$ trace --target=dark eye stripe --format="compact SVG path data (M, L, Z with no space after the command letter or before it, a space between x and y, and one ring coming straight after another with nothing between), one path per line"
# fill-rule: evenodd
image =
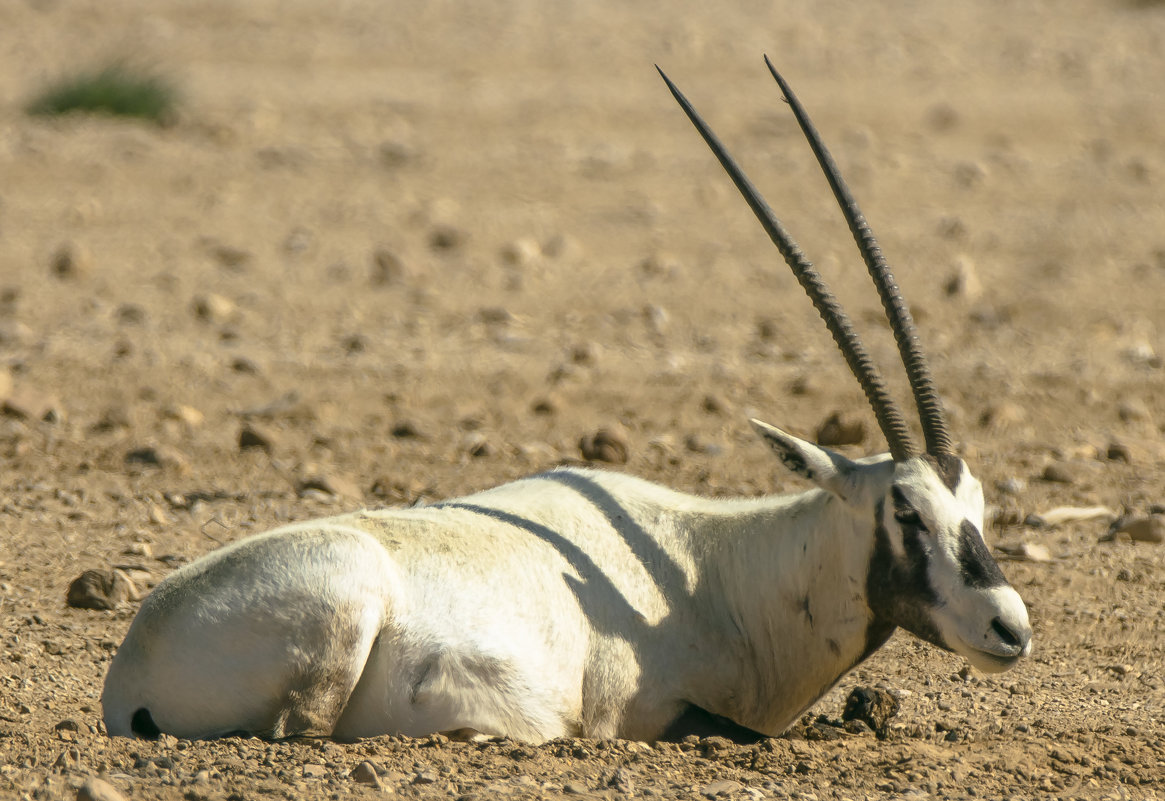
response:
M958 560L962 579L970 588L983 589L1006 585L1006 580L994 559L987 549L978 530L970 521L964 520L960 527L958 546Z

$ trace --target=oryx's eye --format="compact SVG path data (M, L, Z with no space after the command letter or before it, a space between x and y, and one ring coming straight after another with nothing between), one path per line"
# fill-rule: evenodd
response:
M919 515L915 510L908 508L903 508L897 510L894 514L895 519L899 524L917 529L923 532L927 530Z
M928 530L917 511L913 508L900 488L892 487L892 496L895 508L894 518L901 525L924 533Z

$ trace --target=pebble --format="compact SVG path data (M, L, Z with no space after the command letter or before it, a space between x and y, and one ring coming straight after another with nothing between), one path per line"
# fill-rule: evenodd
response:
M438 251L451 251L457 249L463 245L467 238L467 234L459 228L443 224L434 227L429 236L429 244L432 249Z
M623 795L634 795L635 789L632 773L625 767L619 767L612 772L605 784Z
M356 483L341 475L330 473L323 473L308 476L302 479L297 486L297 492L301 495L312 490L336 497L347 497L352 499L359 500L363 498L363 492Z
M981 296L983 288L973 262L967 256L959 256L956 261L953 271L944 286L944 290L948 296L969 300L974 300Z
M199 427L205 421L205 416L200 410L188 405L176 404L178 405L168 406L163 410L162 415L167 419L177 421L191 428Z
M900 702L894 695L883 689L872 687L855 687L847 697L842 716L842 721L861 720L877 733L885 732L891 718L897 714L900 708Z
M25 386L18 386L7 393L0 403L0 414L12 418L26 420L37 420L51 422L62 420L64 416L63 411L57 399L50 395Z
M629 457L629 449L626 439L619 433L610 429L604 428L593 433L585 435L579 440L579 447L582 457L589 461L600 461L615 464L626 464Z
M133 582L122 570L87 570L71 582L67 591L66 602L69 607L92 609L114 609L121 601L136 600L140 597L138 589Z
M230 321L235 315L237 310L235 304L230 300L218 294L210 293L209 294L196 296L192 303L192 310L196 317L208 323L220 324Z
M715 798L729 796L743 789L744 785L738 781L725 779L712 782L702 787L699 791L701 795L707 798Z
M1118 461L1126 463L1131 463L1132 459L1132 453L1130 447L1120 442L1111 442L1106 449L1106 458L1110 461Z
M78 789L76 795L76 801L128 801L126 796L109 783L101 779L90 777Z
M818 426L815 437L818 444L827 447L846 445L856 445L863 442L866 435L865 424L862 419L834 411Z
M1076 481L1073 473L1067 466L1062 463L1052 463L1045 468L1041 476L1044 481L1063 484L1072 484Z
M372 254L372 262L371 281L374 285L383 286L398 284L405 278L407 273L404 262L392 251L386 248L379 248Z
M532 403L530 409L532 413L539 415L552 415L557 413L559 409L559 402L554 397L540 397Z
M1112 520L1118 515L1115 511L1107 507L1098 505L1087 507L1057 507L1039 514L1045 525L1053 527L1079 522L1087 522L1097 520Z
M1025 481L1016 477L1010 477L997 482L995 488L1001 493L1013 496L1018 496L1023 494L1027 490L1027 485Z
M504 245L500 251L500 258L505 264L515 267L528 267L538 262L543 257L542 249L539 243L531 238L520 238Z
M325 765L312 763L307 763L302 766L302 774L304 778L321 778L327 775L328 771Z
M356 766L352 771L350 775L353 781L380 789L382 784L375 768L370 761L363 761Z
M173 467L183 471L188 469L187 459L178 452L168 448L148 446L128 450L124 458L127 465L141 465L153 467Z
M252 424L245 424L238 434L238 446L240 450L259 450L270 455L274 450L276 439L271 432Z
M1005 401L988 406L979 417L979 426L992 431L1005 431L1023 422L1027 416L1025 408L1017 403Z
M1165 515L1148 515L1150 516L1128 518L1116 522L1107 534L1100 541L1113 541L1119 539L1126 539L1136 542L1159 544L1165 541Z
M93 260L91 252L85 247L70 243L65 243L53 255L51 261L51 271L54 276L62 280L73 280L84 277L93 272Z
M1047 547L1041 544L1029 543L1022 543L1018 545L1009 547L1003 546L996 546L1001 551L1006 553L1014 559L1038 563L1044 563L1052 561L1052 557Z
M219 264L223 267L236 272L242 271L251 261L253 257L251 253L245 249L229 245L220 244L212 248L211 254Z

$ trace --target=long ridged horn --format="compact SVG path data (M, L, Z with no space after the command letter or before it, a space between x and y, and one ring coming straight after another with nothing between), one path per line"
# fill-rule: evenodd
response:
M766 55L765 62L791 108L835 195L876 287L895 337L919 413L927 452L933 455L950 455L953 450L941 401L936 390L911 314L869 226L829 152L800 102Z
M869 401L895 461L905 460L916 453L907 425L892 401L884 383L844 311L821 277L720 141L676 86L657 65L657 69L675 98L738 188L816 308Z

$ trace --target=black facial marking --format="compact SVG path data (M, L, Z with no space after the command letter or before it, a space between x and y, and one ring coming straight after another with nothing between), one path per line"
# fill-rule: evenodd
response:
M135 711L131 718L131 730L135 735L144 739L156 740L162 732L153 719L148 709L143 707Z
M957 554L961 577L968 587L979 589L986 589L999 586L1005 586L1007 582L996 562L987 549L978 530L970 521L964 520L960 527Z
M958 457L948 454L935 455L926 454L922 456L923 460L930 464L945 485L953 494L957 491L963 471L962 461Z
M903 526L903 548L905 552L900 561L891 549L890 536L883 523L884 501L879 501L875 510L875 543L867 575L867 600L875 619L866 638L888 637L894 626L901 626L922 639L944 648L948 647L930 617L929 611L938 605L939 599L928 578L929 552L924 533L915 527Z

